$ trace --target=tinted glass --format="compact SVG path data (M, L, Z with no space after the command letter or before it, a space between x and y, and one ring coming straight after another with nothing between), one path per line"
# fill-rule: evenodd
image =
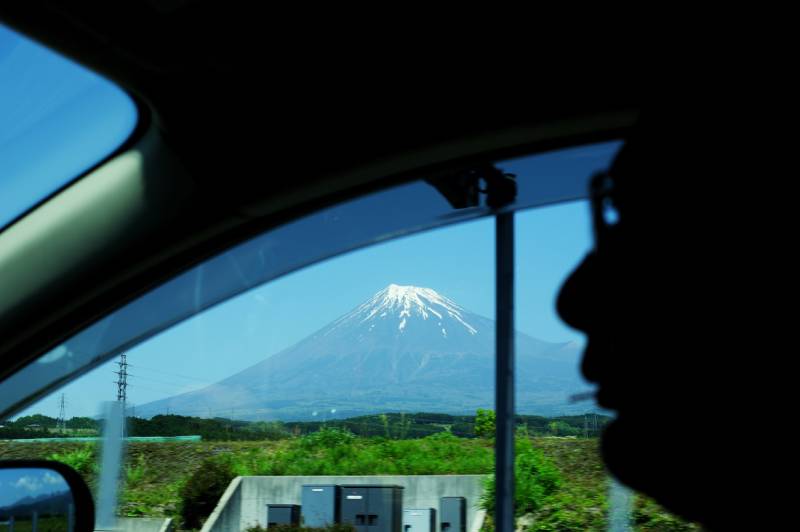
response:
M313 263L346 251L374 244L418 231L491 215L493 211L483 203L471 208L454 208L438 190L425 181L416 181L339 204L286 224L238 246L188 271L96 323L26 368L0 384L0 413L15 410L34 399L34 394L70 375L86 370L175 324L207 309L232 296ZM518 196L508 209L543 205L585 197L588 189L588 180L597 169L605 168L620 146L620 142L605 142L502 162L497 166L518 176Z
M127 139L136 125L137 113L134 103L121 89L98 75L5 27L0 24L0 229L105 158Z
M304 481L328 486L344 483L344 475L380 475L370 481L404 486L404 506L442 510L443 500L419 498L409 475L477 475L431 491L465 500L465 525L471 530L480 509L488 511L483 526L491 531L494 412L494 222L484 205L455 211L429 183L415 182L332 207L273 230L193 269L84 331L0 388L21 398L26 376L44 383L94 365L94 370L14 417L0 433L16 441L0 443L0 452L7 456L48 454L77 466L96 489L103 473L122 474L124 490L109 511L122 516L171 516L187 528L199 528L236 475L245 475L241 495L225 511L242 528L267 524L267 504L300 504ZM590 246L588 207L582 197L591 173L605 168L620 144L607 143L504 162L497 166L517 174L521 193L512 208L539 207L516 215L517 248L516 341L517 365L517 525L546 529L579 530L627 527L633 517L649 530L665 521L677 529L692 529L648 500L637 496L632 516L630 494L606 477L597 449L598 435L610 417L591 403L569 400L591 389L578 373L583 337L563 325L553 309L560 284ZM348 507L355 525L384 518L368 508L369 493L360 486L347 494L366 507ZM101 409L105 401L125 415L126 430L109 429L112 409ZM375 500L392 501L396 495L388 486ZM397 236L456 222L465 222L401 238ZM118 449L117 461L107 455L112 447ZM319 261L361 246L366 248Z

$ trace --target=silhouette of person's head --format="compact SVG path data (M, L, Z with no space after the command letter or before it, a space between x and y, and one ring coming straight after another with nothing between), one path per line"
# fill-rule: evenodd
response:
M602 436L602 454L609 471L623 483L650 496L674 512L713 529L738 529L753 518L754 495L765 487L754 487L759 465L752 462L752 433L748 429L750 406L765 400L748 392L764 386L759 378L756 315L770 309L753 307L752 286L743 256L753 256L758 239L749 234L741 202L732 199L742 191L741 176L729 173L741 157L735 143L721 141L725 126L671 117L649 117L629 137L607 174L595 178L593 188L595 247L565 282L558 299L558 312L568 324L588 334L582 367L585 377L598 384L598 403L618 413Z

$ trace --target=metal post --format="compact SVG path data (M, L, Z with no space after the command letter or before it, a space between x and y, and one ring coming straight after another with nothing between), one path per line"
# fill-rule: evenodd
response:
M511 532L515 531L514 512L514 488L515 484L514 471L514 401L515 397L514 386L514 238L514 213L501 213L496 216L496 383L496 451L495 474L495 528L497 532Z
M119 480L124 450L123 426L124 422L124 403L118 401L106 403L105 408L101 470L96 507L96 530L113 530L117 526L116 515L117 499L119 484Z

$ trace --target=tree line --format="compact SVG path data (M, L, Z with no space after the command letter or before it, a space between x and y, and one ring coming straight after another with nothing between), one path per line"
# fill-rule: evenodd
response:
M337 420L280 422L276 421L253 421L237 420L220 417L208 418L174 415L156 415L149 419L134 417L127 417L127 435L132 436L173 436L200 435L204 440L219 441L231 441L276 440L314 433L323 428L340 428L362 437L382 437L392 439L414 439L445 432L464 438L491 437L494 430L494 411L479 409L476 415L456 415L437 413L390 413L360 416ZM40 414L36 414L5 422L0 427L0 439L38 438L99 435L102 430L102 420L86 417L74 417L66 421L66 431L58 431L58 419ZM527 433L536 436L557 436L596 437L611 418L605 415L589 413L584 415L550 417L530 415L516 415L516 425L526 428Z

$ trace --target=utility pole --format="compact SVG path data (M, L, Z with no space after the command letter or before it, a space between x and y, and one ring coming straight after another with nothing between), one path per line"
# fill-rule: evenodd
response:
M59 406L59 414L57 422L57 431L60 433L66 433L65 403L65 395L63 392L60 397Z

